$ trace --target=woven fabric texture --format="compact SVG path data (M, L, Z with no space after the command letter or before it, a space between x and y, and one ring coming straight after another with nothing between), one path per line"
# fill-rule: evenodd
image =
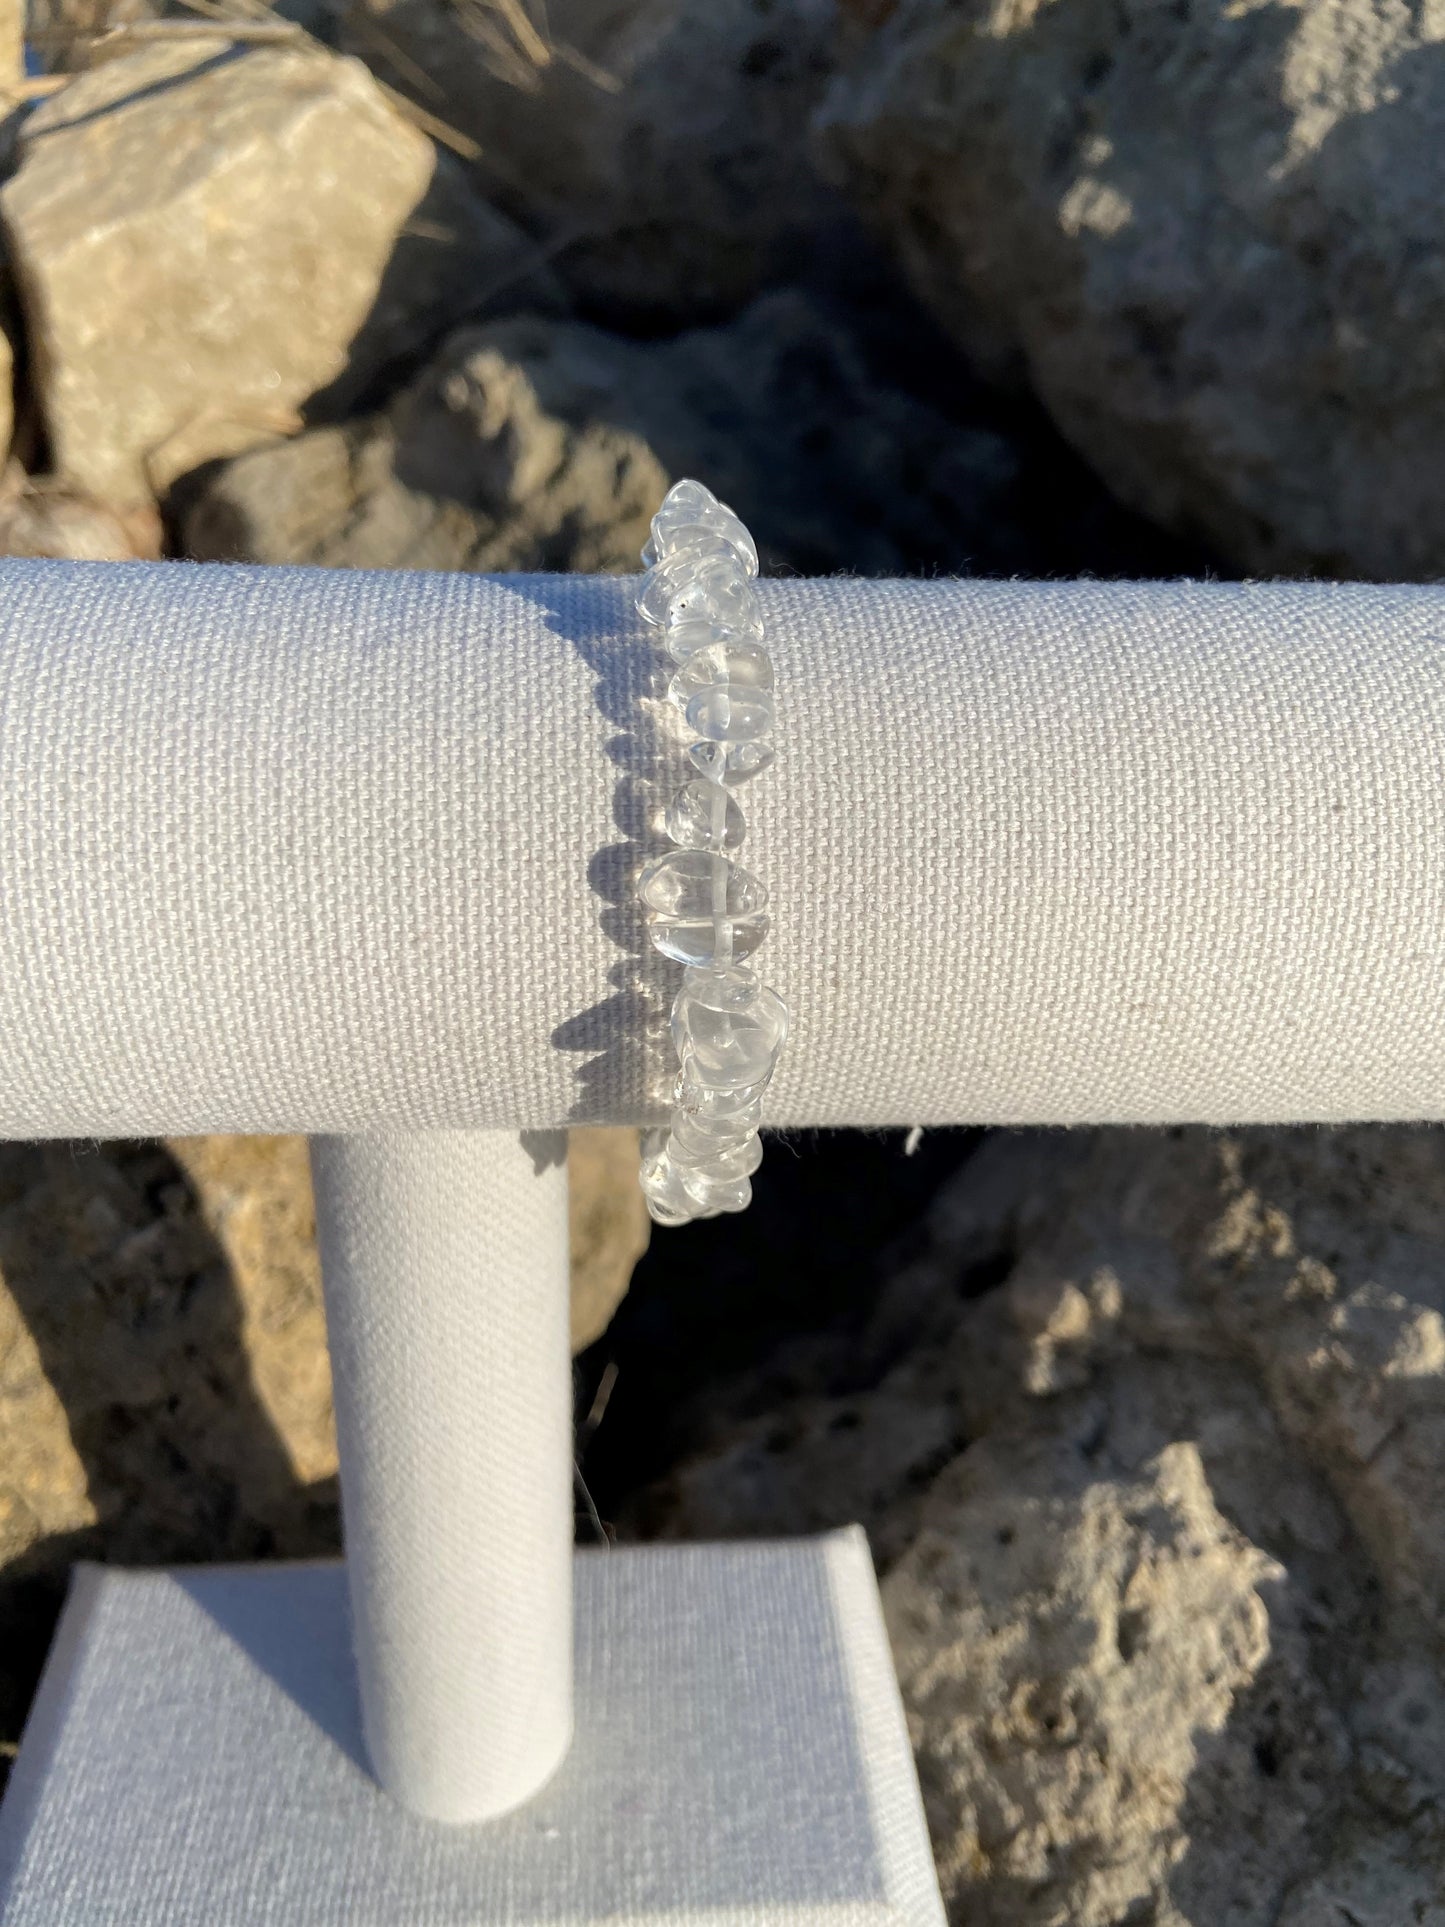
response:
M576 1557L578 1736L562 1768L528 1807L483 1827L445 1828L421 1823L382 1796L364 1772L339 1568L279 1566L144 1573L82 1568L0 1815L0 1918L11 1927L468 1927L944 1927L943 1915L868 1548L857 1529L816 1540L754 1545L645 1547L583 1552Z
M559 1133L520 1141L513 1133L392 1131L313 1139L311 1150L341 1458L342 1499L357 1662L369 1757L382 1784L410 1810L452 1823L490 1818L529 1797L554 1770L568 1745L572 1720L572 1483L565 1141Z
M781 705L778 763L749 789L749 863L772 890L766 972L796 1013L768 1112L780 1124L1420 1119L1445 1117L1445 590L1371 586L824 581L762 584ZM676 974L641 945L626 875L646 848L647 784L666 781L643 705L652 661L622 581L10 562L0 567L0 1036L6 1059L0 1133L13 1136L303 1129L551 1127L574 1119L655 1120L665 1113L667 1054L646 1041Z

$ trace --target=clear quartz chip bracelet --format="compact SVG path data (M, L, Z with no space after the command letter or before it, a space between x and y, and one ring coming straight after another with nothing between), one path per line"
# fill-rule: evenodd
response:
M677 790L663 820L675 849L645 864L636 884L651 940L663 955L685 966L670 1018L679 1063L671 1124L643 1135L641 1181L651 1218L669 1226L746 1207L762 1152L758 1131L763 1095L786 1037L789 1015L782 999L745 962L769 930L764 886L733 860L746 829L735 791L773 761L774 686L753 579L759 566L755 544L739 518L698 482L685 479L672 487L653 520L636 607L676 666L667 693L682 722L692 776Z

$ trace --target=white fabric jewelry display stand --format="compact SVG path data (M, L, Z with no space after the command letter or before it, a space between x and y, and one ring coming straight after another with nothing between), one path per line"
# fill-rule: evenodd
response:
M654 660L623 581L7 562L0 567L1 1134L13 1137L308 1131L336 1388L351 1614L330 1568L80 1576L0 1816L0 1920L417 1921L936 1921L939 1908L867 1558L855 1535L782 1546L579 1554L573 1629L563 1125L662 1118L665 1074L646 1039L676 973L641 945L629 891L662 754L644 703ZM784 752L748 793L751 859L779 909L767 969L795 1016L768 1106L775 1125L1410 1120L1445 1116L1445 592L1312 585L891 583L763 581Z

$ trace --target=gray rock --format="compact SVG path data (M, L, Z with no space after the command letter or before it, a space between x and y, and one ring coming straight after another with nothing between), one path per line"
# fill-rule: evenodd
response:
M343 43L464 140L486 192L549 244L565 279L602 319L675 326L730 311L791 268L797 244L832 204L808 157L807 122L831 71L833 0L550 0L546 9L448 5L445 0L364 0L343 13Z
M1445 1829L1435 1828L1433 1839L1404 1847L1387 1836L1365 1836L1344 1842L1332 1856L1327 1871L1298 1888L1278 1917L1277 1927L1445 1927Z
M242 49L222 40L155 44L78 76L29 115L20 131L18 169L0 192L0 211L25 313L35 383L59 480L122 509L148 498L200 463L294 431L302 411L344 412L399 360L417 356L451 323L502 294L544 299L525 280L535 253L511 224L476 201L426 137L392 108L361 64L295 45Z
M961 429L907 396L876 384L835 321L799 294L763 296L733 323L654 343L632 343L578 322L521 316L462 332L384 415L248 454L203 477L180 509L184 547L192 557L378 567L575 570L634 570L651 515L671 479L697 473L745 516L771 559L806 571L850 566L861 573L903 573L923 563L967 568L982 549L994 562L1018 555L1009 499L1016 468L1009 446L991 432Z
M992 0L900 0L867 16L819 120L823 144L927 301L987 370L1032 384L1070 440L1126 502L1258 573L1308 571L1386 579L1438 577L1445 560L1445 78L1436 23L1393 0L1159 7L1149 0L997 3Z

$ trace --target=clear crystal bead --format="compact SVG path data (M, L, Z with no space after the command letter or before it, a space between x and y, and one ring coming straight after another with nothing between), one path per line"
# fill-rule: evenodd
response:
M681 665L700 649L752 640L704 618L686 616L676 622L669 622L661 631L658 641Z
M711 540L658 560L643 576L635 607L646 622L659 626L688 617L713 620L760 638L763 627L751 584L736 554L726 543Z
M688 479L672 486L652 521L650 538L644 553L645 562L668 555L703 533L723 538L732 547L750 576L758 573L757 551L751 535L737 513L700 484Z
M680 585L690 579L690 571L685 572L676 560L658 559L645 570L635 596L635 608L644 621L658 627L666 625Z
M751 1185L748 1176L733 1178L713 1178L700 1167L679 1167L678 1174L681 1186L688 1197L708 1215L724 1212L743 1211L751 1201Z
M734 1148L750 1136L749 1132L734 1132L726 1138L711 1137L695 1128L696 1121L681 1117L674 1124L669 1137L669 1154L678 1165L707 1164L719 1154Z
M763 1099L769 1079L765 1077L754 1084L730 1089L719 1089L706 1086L682 1069L675 1080L674 1097L679 1114L727 1122L730 1128L757 1128L761 1122Z
M696 1121L681 1120L670 1137L670 1156L680 1169L696 1168L714 1179L734 1179L751 1175L761 1165L763 1153L760 1139L756 1131L745 1132L725 1141L709 1138L697 1129Z
M704 541L714 541L727 547L750 578L758 575L758 554L751 535L736 513L723 504L715 502L709 508L690 515L669 515L666 503L653 519L651 536L643 551L645 565L696 548Z
M753 1132L736 1144L718 1152L710 1163L701 1167L714 1179L734 1180L748 1177L759 1168L763 1159L763 1149L759 1134Z
M665 1153L660 1156L643 1161L640 1171L640 1180L649 1213L654 1221L665 1226L678 1226L698 1215L697 1201L688 1193L682 1182L680 1170Z
M740 966L716 970L690 970L685 973L674 1002L674 1009L684 1003L695 1008L726 1013L744 1013L753 1008L765 986L755 971Z
M701 514L718 505L717 497L704 484L692 478L684 478L673 484L667 492L654 521L673 515L686 517Z
M751 585L734 560L710 556L696 564L686 585L679 590L671 605L675 617L700 616L751 637L761 638L763 631L761 612Z
M775 753L772 743L760 738L741 742L706 740L690 744L687 754L692 764L706 779L732 787L740 786L765 770L774 761Z
M763 908L768 896L761 882L722 854L703 850L681 850L660 855L643 866L638 879L638 894L647 909L669 916L742 916Z
M679 1108L675 1114L667 1142L673 1147L681 1146L693 1161L739 1145L755 1134L757 1126L737 1118L711 1117Z
M750 581L733 552L721 546L699 553L690 552L662 559L646 572L635 602L639 613L649 623L674 627L691 620L707 620L747 637L762 638L762 618Z
M750 956L764 940L770 927L770 918L766 910L733 917L675 917L651 913L647 919L648 935L660 954L685 965L712 967Z
M680 850L651 860L640 873L637 892L648 913L648 934L661 953L687 965L721 966L751 954L767 933L766 892L762 883L722 854L704 850Z
M750 970L735 965L729 968L688 970L672 1007L671 1028L675 1049L687 1075L705 1087L726 1089L752 1086L769 1078L787 1036L788 1012L782 999Z
M729 851L738 848L744 839L746 826L743 813L736 801L719 784L698 778L682 786L675 794L664 818L666 833L677 844L692 849Z
M726 685L708 687L690 698L685 713L688 727L704 739L734 743L753 741L768 735L774 726L775 716L774 698L770 692Z
M755 641L716 641L690 652L670 682L668 693L671 702L684 711L696 696L720 690L772 693L774 685L773 664L766 650Z

